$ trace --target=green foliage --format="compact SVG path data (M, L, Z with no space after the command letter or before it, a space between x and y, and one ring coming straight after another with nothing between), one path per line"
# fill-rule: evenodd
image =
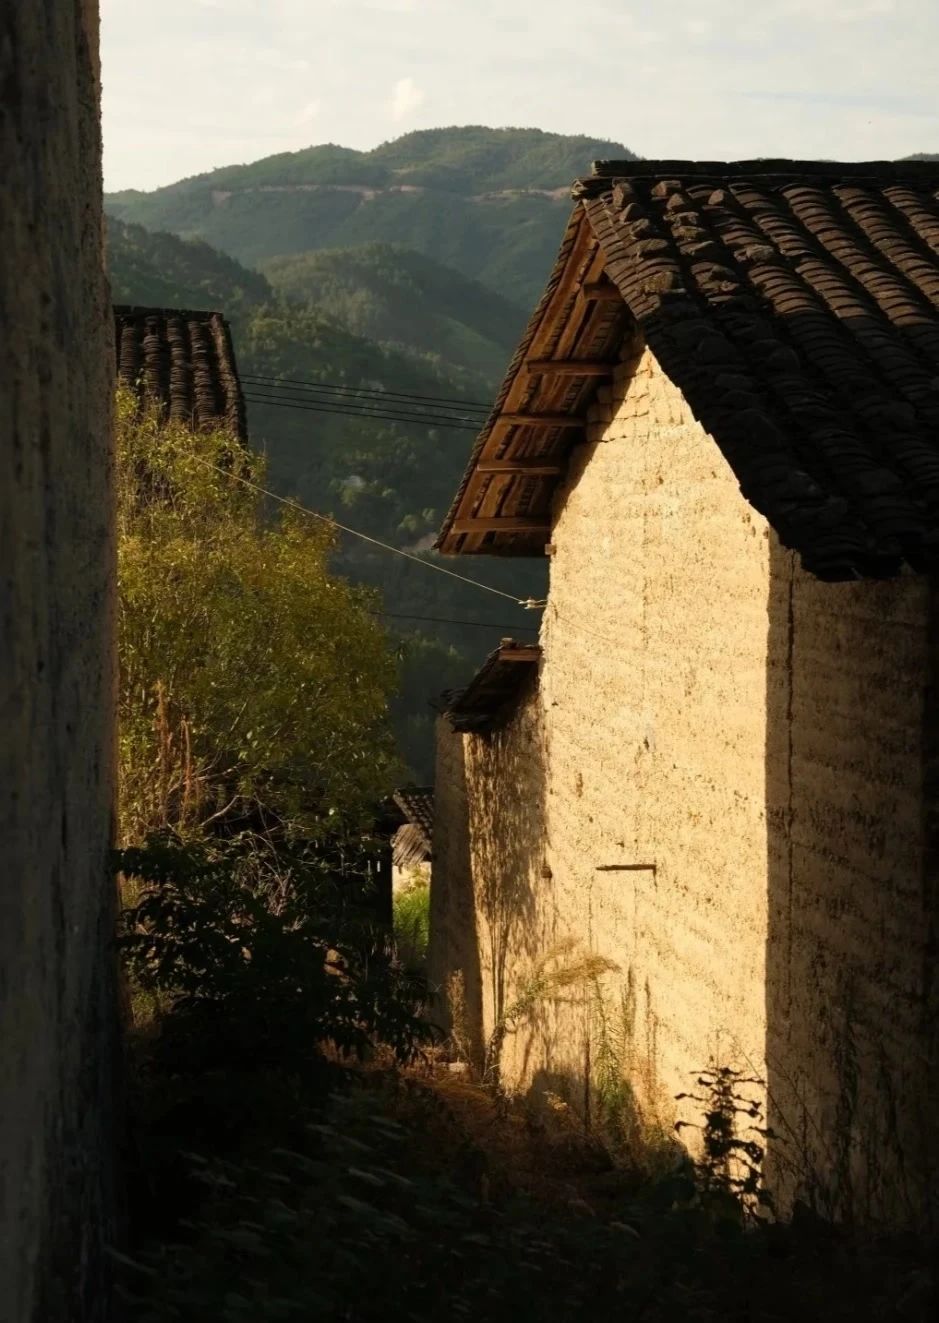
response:
M266 519L255 492L231 477L263 478L260 462L225 434L194 434L179 426L163 426L153 412L139 416L133 396L122 392L118 400L118 476L120 625L120 748L121 820L125 841L138 841L151 830L167 827L193 832L278 827L284 834L311 837L354 829L368 820L372 805L385 793L394 775L386 708L395 677L393 662L374 612L375 598L329 573L330 531L293 512Z
M384 1322L390 1312L414 1323L438 1323L442 1318L501 1320L617 1320L774 1323L795 1317L810 1323L852 1323L861 1318L899 1318L926 1323L934 1304L931 1272L906 1248L886 1244L869 1246L863 1255L847 1239L768 1227L748 1234L703 1210L678 1206L664 1184L624 1198L615 1218L602 1218L562 1205L543 1205L515 1192L500 1200L481 1198L478 1174L487 1156L448 1137L440 1100L403 1082L379 1092L372 1087L333 1094L326 1107L290 1141L249 1162L191 1160L205 1199L179 1242L164 1244L122 1259L123 1289L137 1323L210 1318L215 1323Z
M426 881L417 881L395 895L393 903L393 930L396 947L402 963L407 970L421 971L425 969L430 933L430 889Z
M163 1007L159 1050L174 1072L209 1072L246 1058L253 1069L307 1070L327 1042L344 1055L365 1056L379 1042L407 1062L434 1033L419 1016L423 990L419 981L398 970L380 935L372 931L365 916L370 883L366 857L304 848L264 850L254 838L203 845L187 845L172 837L154 837L141 848L120 851L116 863L135 896L121 915L121 947L131 980L140 990L159 993Z

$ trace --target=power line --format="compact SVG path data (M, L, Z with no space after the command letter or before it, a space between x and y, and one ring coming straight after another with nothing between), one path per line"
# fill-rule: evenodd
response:
M319 382L308 379L298 379L280 378L264 374L246 373L242 372L241 376L244 381L252 380L286 386L290 386L348 394L362 394L373 395L383 398L399 398L407 400L419 400L434 404L448 404L459 405L471 410L479 410L488 415L492 408L491 402L470 401L454 397L443 397L424 395L411 392L399 392L367 387L353 387L337 383Z
M427 397L394 392L357 390L340 390L329 387L305 386L291 386L272 380L254 378L246 374L243 379L247 390L273 392L280 396L291 398L325 400L343 405L374 406L388 410L410 410L485 420L490 411L476 406L452 403L446 400L436 400Z
M278 503L298 511L389 552L415 562L427 568L507 599L519 606L542 606L531 599L517 599L513 595L453 571L345 525L331 517L310 509L291 499L283 497L238 474L234 473L193 455L196 462L273 500Z
M433 616L402 614L382 610L372 613L386 618L439 623L514 631L537 632L530 627L517 624L512 624L437 617Z
M370 408L357 409L353 407L345 408L322 401L321 403L303 402L263 395L245 393L245 399L247 403L266 406L324 413L344 416L423 425L429 427L478 432L481 428L474 422L462 422L449 418L437 418L431 415L409 415L378 411Z

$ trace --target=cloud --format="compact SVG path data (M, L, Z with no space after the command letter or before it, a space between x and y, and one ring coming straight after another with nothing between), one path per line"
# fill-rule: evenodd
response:
M319 116L321 108L321 102L318 100L313 100L304 105L296 117L296 124L301 125L306 125L311 123Z
M862 160L939 149L939 121L933 56L939 42L939 4L934 0L760 0L742 8L739 0L671 0L626 4L621 0L537 0L538 23L532 24L533 0L274 0L161 0L156 7L129 0L101 0L107 187L151 187L224 164L307 147L312 139L368 150L388 136L436 124L517 124L620 141L649 157L733 158L782 155ZM166 101L166 69L172 69L175 97Z
M397 81L394 86L390 103L390 111L393 121L400 122L406 119L419 109L425 100L425 93L419 88L411 77L406 77Z

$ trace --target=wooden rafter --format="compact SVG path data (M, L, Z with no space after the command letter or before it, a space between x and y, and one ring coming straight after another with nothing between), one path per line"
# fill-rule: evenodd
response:
M477 462L477 471L482 474L495 474L502 473L546 477L558 476L564 471L563 465L555 461L523 457L511 457L500 459L484 459Z
M515 516L480 516L461 518L453 521L452 532L458 534L495 532L502 533L547 533L550 527L547 516Z
M622 302L622 295L616 285L606 279L585 282L581 288L582 297L587 301L596 302Z
M508 412L498 415L493 426L502 424L541 427L583 428L583 420L577 415L558 413L545 413L537 414Z
M525 369L529 375L542 375L598 377L611 375L615 365L606 361L592 360L531 359L526 362Z

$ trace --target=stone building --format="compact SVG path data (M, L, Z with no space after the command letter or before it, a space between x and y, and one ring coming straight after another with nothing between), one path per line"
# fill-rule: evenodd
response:
M756 1077L771 1132L763 1176L784 1207L799 1195L835 1216L921 1225L935 1214L936 1167L937 625L933 570L939 545L939 171L935 165L762 162L735 165L607 161L579 184L557 262L472 457L437 544L445 554L550 557L550 588L537 652L505 643L439 725L430 972L441 993L460 975L465 1026L479 1053L533 966L554 951L589 950L617 966L594 985L544 999L505 1040L502 1077L517 1089L559 1091L588 1114L593 1100L599 1004L621 1024L620 1056L642 1118L667 1130L690 1115L675 1099L710 1062Z
M3 1323L101 1323L109 1313L105 1246L115 1240L112 1159L118 1132L114 1106L117 1006L113 934L115 895L109 856L112 841L114 709L113 601L115 568L111 482L113 381L111 315L104 271L96 0L51 4L6 0L2 10L0 145L0 556L0 1318Z

